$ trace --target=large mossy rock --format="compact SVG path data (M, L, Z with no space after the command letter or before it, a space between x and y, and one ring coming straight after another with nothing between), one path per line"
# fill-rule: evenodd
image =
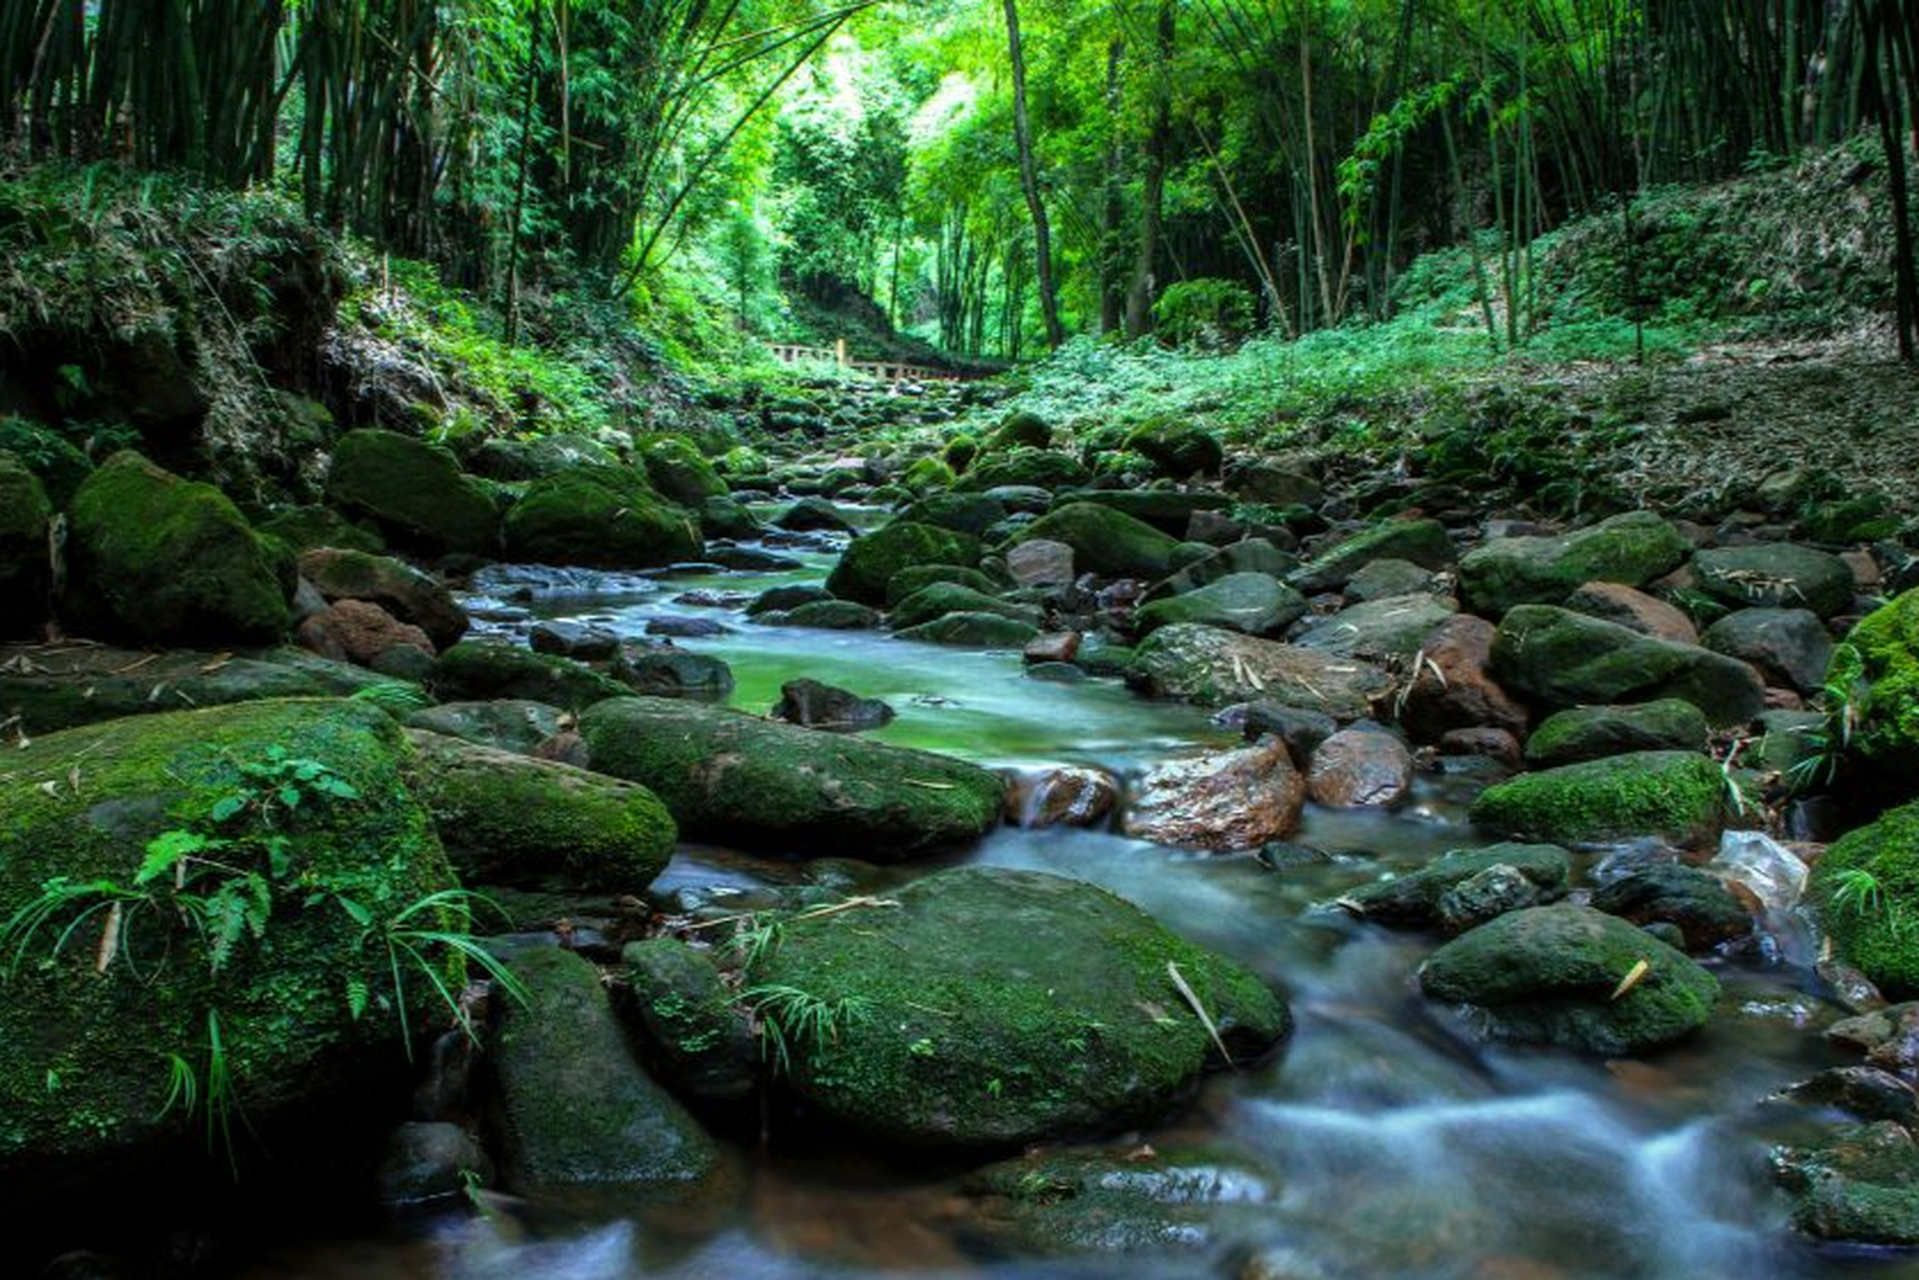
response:
M1381 661L1394 658L1412 659L1421 649L1428 635L1458 612L1453 600L1424 592L1357 603L1331 616L1317 620L1295 637L1293 642L1300 647L1339 656Z
M1854 746L1858 753L1887 776L1904 778L1904 795L1919 789L1912 780L1919 772L1919 587L1902 594L1858 623L1834 656L1829 675L1842 675L1855 660L1866 688L1858 700Z
M998 823L1006 787L999 774L941 755L892 747L671 699L621 698L596 704L581 715L580 730L589 748L592 768L647 786L662 799L686 836L818 856L833 854L892 859L943 843L979 836Z
M472 640L459 643L440 654L433 668L432 683L437 694L445 701L505 699L523 699L573 709L582 708L600 700L627 695L631 690L618 680L579 661L561 656L538 653L499 640Z
M662 498L638 469L614 466L582 466L534 482L509 512L504 527L506 555L511 559L556 565L613 568L657 567L697 558L703 545L696 517Z
M1170 572L1177 540L1142 521L1110 507L1090 502L1072 502L1023 527L1013 538L1014 545L1036 540L1057 541L1073 548L1077 569L1111 578L1161 579Z
M1611 1056L1641 1053L1682 1038L1707 1023L1720 990L1716 979L1687 956L1626 921L1585 907L1560 903L1505 914L1460 936L1429 957L1419 970L1420 985L1429 998L1474 1006L1493 1038L1558 1045Z
M788 920L748 973L749 990L794 990L838 1015L828 1033L808 1035L790 1019L783 1026L793 1091L827 1118L885 1142L916 1146L1005 1147L1078 1133L1111 1132L1153 1120L1189 1094L1215 1053L1208 1033L1173 981L1175 965L1238 1059L1256 1058L1286 1033L1290 1021L1284 1003L1248 970L1173 935L1131 905L1087 883L1033 872L978 868L941 872L888 895L894 906ZM762 1001L761 1018L780 1018L779 1004Z
M1807 609L1824 618L1843 612L1852 602L1856 587L1851 569L1838 556L1817 549L1786 543L1772 543L1701 550L1691 559L1699 590L1733 608Z
M452 552L493 555L498 540L499 516L494 500L481 482L462 473L454 456L445 449L389 431L366 429L347 432L335 445L326 483L327 500L349 514L369 518L394 545L431 554Z
M671 855L678 831L664 805L646 787L572 766L472 744L457 738L419 729L408 732L421 762L413 775L413 789L427 804L451 861L466 883L639 892L654 880Z
M1033 606L1014 603L959 583L934 582L907 596L889 610L888 621L896 630L913 627L956 613L986 613L1034 625L1040 621L1041 611Z
M9 639L33 636L49 615L50 557L47 528L54 512L39 478L11 452L0 451L0 638Z
M1196 475L1218 476L1225 461L1224 449L1216 437L1197 424L1169 419L1161 419L1143 424L1127 434L1122 447L1145 457L1160 475L1177 480L1184 480Z
M1084 485L1089 478L1089 471L1079 460L1066 453L1044 448L1019 447L1003 453L991 453L976 459L960 482L965 488L982 491L1008 486L1027 486L1051 491Z
M1727 780L1716 763L1705 755L1681 751L1648 751L1618 755L1521 775L1486 788L1471 806L1474 823L1504 835L1568 844L1609 842L1655 837L1683 847L1701 847L1718 835L1727 803Z
M727 494L728 486L715 467L690 441L678 436L664 436L647 442L640 448L640 459L653 488L668 501L697 511L706 499Z
M1551 767L1637 751L1660 750L1704 752L1711 730L1703 714L1692 704L1679 699L1662 699L1638 705L1576 707L1554 714L1541 723L1525 743L1525 758L1533 767Z
M1232 506L1232 499L1223 493L1201 490L1157 489L1097 489L1087 488L1060 495L1061 504L1084 501L1106 506L1152 525L1175 537L1184 536L1195 513L1222 511Z
M1814 867L1807 896L1836 950L1894 999L1919 998L1919 804L1909 804L1889 812L1873 823L1850 832L1831 845Z
M870 533L857 537L849 544L827 580L826 587L835 597L873 606L885 605L890 582L903 570L922 565L952 565L968 568L977 567L983 551L979 539L964 532L906 520L895 520Z
M1519 605L1509 611L1501 622L1492 649L1492 674L1507 689L1548 708L1680 698L1699 708L1714 725L1746 724L1764 708L1764 687L1757 674L1745 663L1699 647L1662 640L1570 610L1544 605Z
M1429 928L1441 922L1441 903L1449 892L1477 877L1501 867L1510 867L1534 887L1537 901L1550 901L1564 897L1570 882L1571 858L1565 849L1549 844L1500 843L1474 849L1450 851L1417 870L1352 889L1336 901L1338 906L1366 919L1389 925Z
M505 1001L491 1053L498 1094L503 1157L510 1184L534 1196L582 1190L678 1201L715 1191L729 1181L730 1168L722 1150L683 1106L647 1076L634 1059L596 969L578 955L556 948L536 948L512 957L509 967L528 993L525 1002Z
M69 631L153 645L271 644L283 636L289 624L290 569L218 489L176 477L135 452L122 451L92 473L76 494L71 511L67 549L68 583L59 608Z
M55 942L94 896L52 914L42 929L9 939L0 1035L0 1181L98 1176L113 1158L174 1140L203 1154L208 1117L169 1099L169 1055L177 1054L209 1094L209 1017L216 1017L233 1102L255 1123L286 1107L317 1105L346 1091L404 1083L399 999L412 1006L414 1032L423 1028L432 977L403 968L408 993L397 994L382 933L410 905L455 883L428 816L405 784L412 753L399 725L375 706L340 700L284 700L152 715L45 735L8 754L9 782L0 795L0 920L15 920L56 878L71 886L108 881L142 897L123 902L115 945L102 950L110 913L96 910L58 949ZM200 831L232 841L212 857L268 883L272 908L258 936L245 932L217 973L206 938L185 926L168 877L152 886L134 886L150 840L178 829ZM242 812L214 825L215 806L254 784L243 770L271 764L275 757L321 765L353 794L281 807L270 833L286 839L278 875L267 856L264 825ZM194 883L210 892L225 874L207 869Z
M1387 696L1393 681L1384 671L1365 662L1269 641L1210 626L1178 623L1157 628L1137 649L1126 672L1126 683L1149 696L1176 699L1216 708L1261 699L1289 706L1323 711L1341 720L1354 720L1370 714L1374 700Z
M1770 1154L1776 1180L1792 1194L1791 1222L1797 1230L1817 1240L1844 1244L1908 1249L1919 1245L1919 1142L1907 1127L1887 1119L1866 1125L1847 1126L1811 1146L1777 1148Z
M1314 560L1290 576L1291 585L1308 594L1340 589L1361 569L1377 560L1392 559L1408 562L1427 569L1442 569L1453 563L1457 552L1444 526L1434 519L1388 520L1346 538L1321 552Z
M632 996L629 1008L645 1038L652 1060L673 1089L696 1099L730 1101L749 1097L757 1083L762 1056L746 1015L735 1003L735 989L727 985L708 948L696 948L678 937L658 936L627 944L620 955Z
M898 639L959 647L989 649L1020 649L1039 634L1039 628L1028 621L983 611L963 611L943 615L931 621L895 632Z
M1256 636L1276 636L1308 611L1306 599L1268 573L1232 573L1203 587L1158 599L1137 609L1134 619L1135 628L1143 635L1164 626L1187 623L1228 629Z
M1676 528L1653 513L1641 511L1614 516L1591 527L1555 537L1514 537L1491 540L1462 557L1459 567L1461 590L1466 604L1476 612L1496 620L1515 604L1559 604L1580 586L1593 581L1638 587L1682 565L1692 548Z

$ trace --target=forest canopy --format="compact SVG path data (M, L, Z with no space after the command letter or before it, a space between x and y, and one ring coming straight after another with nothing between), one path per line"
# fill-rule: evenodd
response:
M1903 336L1910 340L1914 291L1904 145L1919 108L1919 5L1883 0L876 0L0 0L0 133L23 158L116 159L283 191L325 224L438 266L446 281L500 298L511 330L522 290L568 288L639 300L690 288L750 333L776 334L790 308L859 306L957 356L1019 357L1076 332L1227 342L1258 327L1285 336L1391 314L1405 268L1419 252L1461 242L1471 249L1474 303L1494 344L1522 344L1537 316L1536 242L1575 215L1617 212L1629 246L1635 201L1651 188L1777 168L1809 149L1866 137L1887 171ZM1638 308L1649 289L1629 251L1619 300Z

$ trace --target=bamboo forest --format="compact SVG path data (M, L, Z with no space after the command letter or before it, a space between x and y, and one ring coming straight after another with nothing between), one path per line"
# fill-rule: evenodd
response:
M0 1275L61 1280L1919 1280L1919 3L1914 0L0 0Z

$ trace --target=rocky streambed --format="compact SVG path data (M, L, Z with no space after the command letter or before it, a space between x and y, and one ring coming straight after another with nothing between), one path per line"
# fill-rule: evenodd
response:
M1805 545L1755 519L1704 529L1637 512L1563 529L1484 517L1437 487L1369 520L1303 473L1237 466L1166 429L1127 445L1165 474L1150 487L1083 487L1085 466L1015 421L963 478L921 467L921 492L875 490L849 467L720 481L682 449L643 469L595 462L499 494L443 463L398 484L404 447L361 440L328 509L260 526L138 459L111 462L72 499L78 547L52 599L128 650L75 641L12 646L0 666L12 740L0 861L7 918L0 1174L30 1210L19 1252L68 1274L712 1276L1096 1275L1261 1277L1919 1273L1918 1098L1908 936L1911 610L1894 555ZM115 595L117 556L153 557L113 513L186 498L216 592L178 566ZM97 1207L158 1180L176 1182L104 1228ZM437 577L377 551L370 533L439 564ZM302 649L210 647L270 639L292 626ZM496 546L570 567L481 561Z

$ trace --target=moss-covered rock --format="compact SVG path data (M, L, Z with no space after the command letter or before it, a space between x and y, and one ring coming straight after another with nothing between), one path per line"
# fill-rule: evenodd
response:
M957 481L957 474L952 466L941 457L929 456L915 460L901 475L900 482L904 487L916 495L924 495L950 489Z
M1919 1244L1919 1142L1905 1126L1887 1120L1868 1125L1848 1126L1811 1146L1777 1148L1770 1154L1776 1179L1792 1194L1792 1223L1797 1230L1820 1241L1907 1249Z
M1134 626L1143 635L1164 626L1185 623L1224 628L1256 636L1276 636L1309 611L1303 596L1268 573L1232 573L1203 587L1154 601L1135 611Z
M949 583L964 587L983 595L992 596L998 587L988 575L979 570L956 565L914 565L903 570L888 584L886 604L889 609L926 588L939 583Z
M1588 528L1555 537L1512 537L1492 540L1466 554L1459 563L1460 590L1469 608L1495 621L1514 605L1532 603L1557 604L1587 582L1619 583L1634 588L1666 574L1684 562L1692 547L1676 528L1653 513L1641 511L1614 516Z
M1190 422L1160 418L1143 424L1126 434L1122 447L1146 458L1158 474L1177 480L1184 480L1196 475L1218 476L1224 462L1224 450L1217 438L1202 427Z
M819 600L802 603L790 609L770 611L757 615L757 620L764 624L828 630L869 630L878 628L884 619L880 611L868 605L846 600Z
M1861 756L1889 776L1906 778L1904 794L1911 794L1913 777L1919 774L1919 587L1902 594L1858 623L1835 655L1827 677L1846 676L1855 661L1866 687L1857 701L1857 725L1853 744Z
M969 434L960 433L948 440L941 454L942 458L956 475L965 472L980 452L980 445L977 439Z
M632 1057L596 969L578 955L556 948L535 948L511 958L511 969L529 993L525 1003L505 1002L491 1054L498 1091L502 1152L511 1186L536 1195L572 1190L608 1190L626 1197L681 1199L714 1191L728 1181L731 1170L720 1148L683 1106L645 1074Z
M978 447L988 452L1001 452L1020 447L1048 449L1053 443L1053 432L1049 423L1038 414L1028 411L1017 411L1010 414L989 432Z
M621 467L585 466L535 481L507 515L504 528L506 553L512 559L560 565L617 568L652 567L697 558L703 545L697 520L685 510L664 500L639 470Z
M1855 584L1851 570L1838 556L1813 548L1784 543L1767 543L1748 546L1707 549L1694 553L1692 564L1699 590L1733 608L1806 609L1826 618L1846 610L1854 598Z
M757 1040L708 953L675 938L662 936L628 944L620 956L632 993L631 1008L662 1075L677 1091L698 1099L732 1102L749 1096L757 1081L761 1057Z
M1450 890L1496 867L1511 867L1535 887L1538 901L1552 901L1564 896L1570 882L1571 866L1568 851L1551 844L1501 843L1474 849L1450 851L1412 872L1358 887L1341 896L1336 905L1365 918L1384 924L1426 928L1435 926L1441 919L1441 902Z
M1474 823L1505 835L1569 844L1606 842L1655 837L1683 847L1700 847L1718 835L1727 803L1727 781L1711 757L1685 751L1651 751L1622 754L1522 775L1486 788L1471 807Z
M1702 713L1693 704L1677 699L1662 699L1638 705L1577 707L1556 713L1542 722L1525 743L1525 759L1535 767L1551 767L1636 751L1661 750L1704 752L1711 729Z
M289 624L290 564L254 531L233 504L213 486L182 480L132 451L123 451L98 468L78 490L70 513L67 584L59 609L70 631L155 645L270 644L283 637Z
M944 614L927 622L895 632L899 639L915 642L984 649L1019 649L1039 634L1038 626L1024 620L984 611L963 611Z
M968 586L950 582L934 582L906 597L889 611L889 622L896 628L909 628L957 612L987 613L1032 624L1039 622L1039 610L1032 606L1013 603Z
M1320 553L1310 563L1294 573L1289 580L1292 586L1308 594L1339 589L1360 569L1377 560L1396 559L1430 569L1446 568L1456 559L1456 550L1443 525L1434 520L1388 520L1351 536Z
M405 784L411 751L397 723L374 706L340 700L289 700L159 714L48 734L9 754L10 782L0 797L0 920L17 921L50 883L120 885L121 911L78 916L105 896L83 895L35 930L9 938L0 1039L0 1167L7 1179L68 1181L149 1143L173 1141L204 1158L207 1117L169 1097L170 1054L195 1073L203 1106L217 1097L208 1034L217 1027L229 1101L256 1122L348 1089L403 1085L399 1000L412 1006L415 1034L425 1027L430 979L402 964L407 994L396 993L383 933L409 905L454 883L428 817ZM218 863L261 878L271 908L256 933L241 928L223 962L175 903L176 893L206 903L231 876L211 865L192 868L188 890L175 891L172 876L137 885L149 842L171 830L228 839ZM307 794L297 809L278 802L270 834L285 839L276 871L255 804L214 820L230 798L280 786L247 773L278 761L314 762L351 794ZM420 916L412 927L436 928L452 921Z
M261 534L279 539L297 554L318 548L340 548L377 555L386 551L385 540L374 530L350 520L334 509L323 506L298 506L281 511L260 523L256 528Z
M1919 803L1892 810L1873 823L1850 832L1831 845L1814 867L1807 896L1838 953L1860 969L1893 999L1919 997Z
M404 725L483 746L527 755L532 753L546 740L561 732L566 713L559 707L525 699L494 699L481 701L452 702L408 712L401 718Z
M1613 623L1552 606L1522 605L1510 609L1500 624L1492 648L1492 674L1507 689L1550 709L1678 697L1695 705L1716 725L1746 724L1763 709L1764 687L1756 673L1745 663L1699 647L1661 640Z
M1220 512L1231 506L1233 502L1227 495L1213 491L1186 489L1094 489L1088 488L1060 495L1060 503L1084 501L1107 506L1150 524L1175 537L1185 535L1195 513Z
M299 556L299 571L327 601L358 600L375 603L400 620L422 628L437 647L456 643L468 628L468 616L444 585L431 576L397 559L348 549L322 547Z
M1462 935L1429 957L1418 972L1422 989L1429 998L1475 1006L1489 1035L1500 1039L1553 1044L1611 1056L1640 1053L1685 1037L1706 1023L1720 992L1717 980L1687 956L1623 920L1582 906L1562 904L1529 908L1503 915Z
M1145 694L1217 707L1262 699L1293 707L1322 711L1342 721L1358 719L1371 713L1374 701L1386 697L1394 683L1384 671L1362 661L1325 654L1209 626L1177 622L1158 628L1137 647L1125 670L1126 683Z
M1131 577L1155 581L1172 573L1176 539L1127 514L1096 503L1074 502L1059 507L1022 529L1012 538L1012 546L1040 539L1072 546L1078 570L1112 578Z
M706 498L726 495L728 487L713 464L689 440L676 436L661 436L646 442L640 450L640 458L653 489L668 501L697 511Z
M1030 872L980 868L941 872L889 895L899 907L789 919L750 969L748 993L791 990L835 1014L830 1035L807 1035L791 1005L765 996L759 1002L761 1020L779 1022L793 1089L808 1105L834 1121L883 1141L918 1146L1003 1147L1076 1133L1115 1131L1154 1119L1188 1095L1213 1054L1212 1040L1175 985L1167 967L1175 964L1237 1058L1258 1057L1287 1031L1286 1006L1255 976L1231 961L1179 939L1129 904L1084 882Z
M935 564L975 567L983 553L979 539L966 533L905 520L895 520L852 541L827 579L827 589L841 599L877 606L885 603L889 582L903 570L913 566Z
M540 654L498 640L462 641L440 654L433 667L432 684L438 696L447 701L505 698L524 699L576 709L603 699L627 695L631 691L621 682L581 662L556 655Z
M1043 448L1018 447L1005 452L989 452L976 459L960 482L966 488L982 491L1004 486L1031 486L1052 491L1084 485L1090 477L1087 468L1070 454Z
M327 500L349 514L370 519L394 545L433 554L447 551L489 556L496 551L500 518L492 496L481 482L462 473L453 455L447 450L390 431L366 429L347 432L335 445L326 485Z
M420 761L411 778L414 791L428 806L450 860L467 883L639 892L654 880L671 855L678 831L663 804L645 787L566 765L481 746L427 730L408 731Z
M41 482L14 454L0 450L0 638L15 638L35 635L50 613L50 554L46 533L53 511Z
M975 837L997 825L1003 805L1004 782L996 773L947 757L871 743L676 700L623 697L594 705L581 716L580 730L591 752L592 768L648 786L667 804L685 836L818 855L840 852L875 858L899 857L937 844Z
M1317 620L1296 635L1292 642L1301 647L1334 655L1380 661L1396 658L1410 660L1423 648L1427 638L1458 611L1452 599L1422 592L1353 604L1335 614Z
M989 494L973 492L942 492L919 498L899 514L901 519L958 531L981 538L992 528L1007 519L1008 511L1004 504Z

